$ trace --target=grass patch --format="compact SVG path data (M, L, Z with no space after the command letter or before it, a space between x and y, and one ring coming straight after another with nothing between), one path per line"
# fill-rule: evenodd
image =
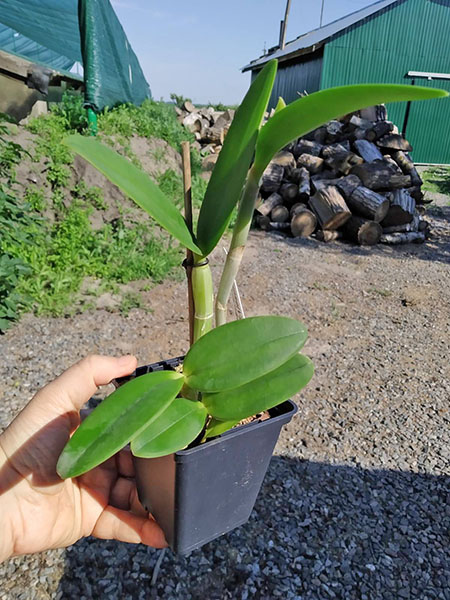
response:
M423 191L435 192L445 194L450 196L450 167L437 166L435 167L431 167L424 171L421 175L423 182Z
M60 316L79 310L83 281L92 277L103 285L120 293L120 285L139 280L159 282L170 276L176 276L173 268L182 262L182 250L170 241L164 232L147 220L125 224L126 207L120 207L120 217L95 231L91 227L90 216L94 210L102 211L108 208L100 188L87 186L83 181L73 186L70 167L74 158L62 141L67 134L85 130L87 123L80 96L66 94L62 103L53 108L51 114L31 120L28 129L38 137L29 155L19 144L9 141L6 120L0 120L0 297L0 332L5 330L26 310L32 310L37 314ZM133 134L161 137L176 147L183 140L191 137L176 120L173 107L149 101L141 107L123 106L104 113L99 119L99 130L102 135L122 136L125 145ZM29 186L22 198L12 191L17 165L24 159L45 163L46 183L43 188ZM178 203L183 202L182 179L170 171L160 180L167 194ZM194 199L198 204L207 184L194 172L200 166L200 158L193 155L193 181ZM118 308L124 313L141 304L139 294L126 293ZM46 209L56 216L53 223L42 216Z

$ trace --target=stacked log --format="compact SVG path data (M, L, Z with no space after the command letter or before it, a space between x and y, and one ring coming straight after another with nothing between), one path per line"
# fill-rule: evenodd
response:
M396 126L388 120L385 107L381 105L347 115L339 120L334 120L290 144L273 159L263 175L260 190L261 200L255 212L255 222L261 229L282 231L295 237L307 237L311 235L322 241L333 241L341 238L361 245L372 245L380 242L392 244L424 241L429 233L429 227L416 208L425 202L421 189L422 181L408 153L412 150L411 144L399 134Z
M196 141L192 145L204 157L203 166L206 170L211 170L222 147L223 142L234 116L235 111L231 109L224 111L217 111L211 106L197 108L191 101L184 101L182 108L174 106L179 122L194 135Z

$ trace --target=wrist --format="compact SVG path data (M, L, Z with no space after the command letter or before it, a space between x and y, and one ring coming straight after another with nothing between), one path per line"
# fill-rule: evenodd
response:
M2 435L0 435L0 529L1 533L0 538L0 563L12 557L13 556L14 542L14 538L12 524L10 501L10 490L8 493L8 458L2 447Z

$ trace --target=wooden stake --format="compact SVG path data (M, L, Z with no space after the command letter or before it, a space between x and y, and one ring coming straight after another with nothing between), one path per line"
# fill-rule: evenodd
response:
M181 142L182 150L182 163L183 173L184 195L184 202L185 220L188 228L191 234L193 230L192 207L191 167L190 158L190 143L186 141ZM186 249L186 272L188 287L189 332L190 345L192 345L194 340L194 303L192 283L193 251Z

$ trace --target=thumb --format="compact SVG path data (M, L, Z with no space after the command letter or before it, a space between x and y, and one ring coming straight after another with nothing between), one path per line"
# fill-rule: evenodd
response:
M15 419L2 435L1 446L6 453L10 456L26 442L31 439L36 441L37 435L41 444L41 436L45 437L47 441L58 439L55 447L63 447L67 440L67 436L79 423L79 411L82 406L96 391L98 386L110 383L112 379L132 373L136 367L137 361L134 356L124 356L117 358L104 356L92 355L75 364L56 379L40 390L25 408Z
M72 366L61 375L38 392L32 402L44 405L46 409L52 412L56 409L63 412L78 411L95 393L99 386L108 384L115 378L131 374L136 369L137 361L134 356L129 355L118 358L98 355L90 355Z
M54 419L64 415L78 414L80 409L96 391L98 386L108 384L115 378L130 374L136 368L137 362L135 356L123 356L118 358L96 355L92 355L83 359L71 367L54 380L39 391L8 428L9 431L14 430L18 420L23 433L24 429L33 429L44 426Z

